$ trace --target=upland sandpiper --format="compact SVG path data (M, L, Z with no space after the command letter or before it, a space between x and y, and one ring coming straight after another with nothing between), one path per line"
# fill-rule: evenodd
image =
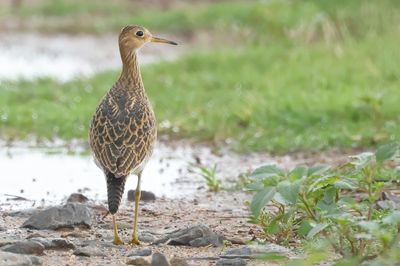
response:
M116 221L116 216L124 190L126 179L132 173L138 176L135 198L135 208L133 234L130 243L135 245L140 244L137 235L137 227L140 193L141 175L145 165L151 156L155 143L157 134L155 116L144 88L137 59L137 50L143 45L149 42L166 43L176 45L175 42L155 37L145 28L138 26L128 26L123 28L119 36L119 46L122 63L122 72L119 78L101 101L92 119L89 134L89 141L96 163L103 171L106 177L108 198L108 205L109 211L112 215L114 235L114 245L124 244L119 236Z

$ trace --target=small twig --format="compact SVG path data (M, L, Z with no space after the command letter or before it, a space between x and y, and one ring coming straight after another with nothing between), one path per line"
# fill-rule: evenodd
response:
M34 200L30 200L24 197L15 195L7 194L2 194L5 196L10 197L14 197L14 199L7 199L10 200L21 200L28 201L32 201Z

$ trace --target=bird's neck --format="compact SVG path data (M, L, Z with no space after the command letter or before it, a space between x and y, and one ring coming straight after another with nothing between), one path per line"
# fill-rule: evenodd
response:
M124 84L125 89L129 90L133 90L136 92L144 93L144 88L141 76L139 64L138 62L136 50L133 50L126 52L121 49L120 51L121 55L122 63L123 64L121 76L120 75L119 81Z

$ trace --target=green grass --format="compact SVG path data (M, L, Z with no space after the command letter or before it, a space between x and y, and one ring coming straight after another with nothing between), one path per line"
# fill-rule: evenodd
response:
M154 105L161 133L173 136L209 141L232 140L235 148L241 151L261 151L284 152L303 150L320 150L332 147L347 148L373 146L380 142L398 139L400 130L399 93L400 63L399 42L400 4L396 1L334 1L275 1L264 2L217 4L196 9L186 8L136 17L145 25L179 31L194 30L200 27L207 29L219 29L211 34L211 40L222 40L215 33L233 37L223 50L218 42L213 50L193 52L174 62L164 62L144 67L142 73L147 91ZM117 72L106 72L89 79L60 84L50 80L7 82L0 84L1 138L23 138L31 134L41 138L60 137L64 139L86 138L89 121L96 105L118 76ZM165 127L165 121L170 121L171 127Z

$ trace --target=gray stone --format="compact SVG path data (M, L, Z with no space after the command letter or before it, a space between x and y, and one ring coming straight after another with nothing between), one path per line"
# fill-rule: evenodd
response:
M162 254L157 252L152 255L152 257L151 266L171 266L168 261L166 257Z
M156 197L154 193L147 191L142 190L141 193L140 201L155 201L156 199ZM129 190L127 195L129 196L127 197L128 201L130 201L134 202L135 200L135 195L136 191L134 190Z
M156 242L157 238L158 237L153 234L152 233L143 231L144 232L139 232L138 235L138 240L145 243L152 243Z
M152 250L149 248L144 248L140 249L135 249L130 251L127 255L129 257L136 256L134 257L141 256L150 256L152 254Z
M45 248L41 243L29 240L25 240L23 241L19 241L15 243L8 245L5 246L1 248L3 251L21 254L32 254L39 255L43 254Z
M50 239L42 237L32 237L34 238L30 238L30 240L38 242L42 244L45 248L46 249L75 249L75 245L71 242L70 241L63 238L54 238Z
M41 265L43 264L42 259L36 256L31 255L29 256L28 256L32 263L32 265Z
M216 264L216 266L245 266L247 264L246 260L238 258L235 258L231 259L219 259Z
M75 226L82 226L88 228L92 225L93 219L93 215L92 210L85 205L76 203L68 203L67 205L61 206L52 207L33 215L26 221L24 223L22 227L41 230L48 229L71 228Z
M226 250L224 254L219 257L224 258L232 259L235 258L250 259L262 254L274 252L272 253L278 253L283 256L287 257L291 255L291 251L288 248L271 243L263 245L251 245L239 248L233 248Z
M8 252L0 251L0 265L15 266L25 266L38 265L42 265L42 263L40 259L34 256L32 256L16 254Z
M99 248L91 246L87 246L85 247L77 248L74 252L73 254L79 256L91 257L102 256L104 257L105 255Z
M87 197L80 193L72 193L67 200L67 202L74 203L85 203L89 201L89 199Z
M219 247L223 246L223 242L224 238L221 236L216 234L212 234L207 236L195 239L189 242L190 246L197 247L199 247L211 245L215 247Z
M31 209L27 209L18 211L11 212L6 215L13 217L26 218L38 213L40 210L32 208L29 208Z
M1 226L0 227L0 231L6 231L6 228Z
M209 227L203 224L199 224L185 229L179 229L170 233L166 234L166 236L155 242L158 243L165 243L169 245L186 245L199 247L200 246L205 246L210 245L221 246L222 244L223 237L218 235L211 231Z
M13 244L19 241L21 241L21 239L8 238L8 237L6 238L1 238L0 241L0 247L2 247L8 245Z
M140 256L137 257L129 257L127 261L126 262L127 265L146 266L150 266L152 260L150 256L146 257Z
M171 266L189 266L188 262L184 259L183 258L173 257L170 261Z

